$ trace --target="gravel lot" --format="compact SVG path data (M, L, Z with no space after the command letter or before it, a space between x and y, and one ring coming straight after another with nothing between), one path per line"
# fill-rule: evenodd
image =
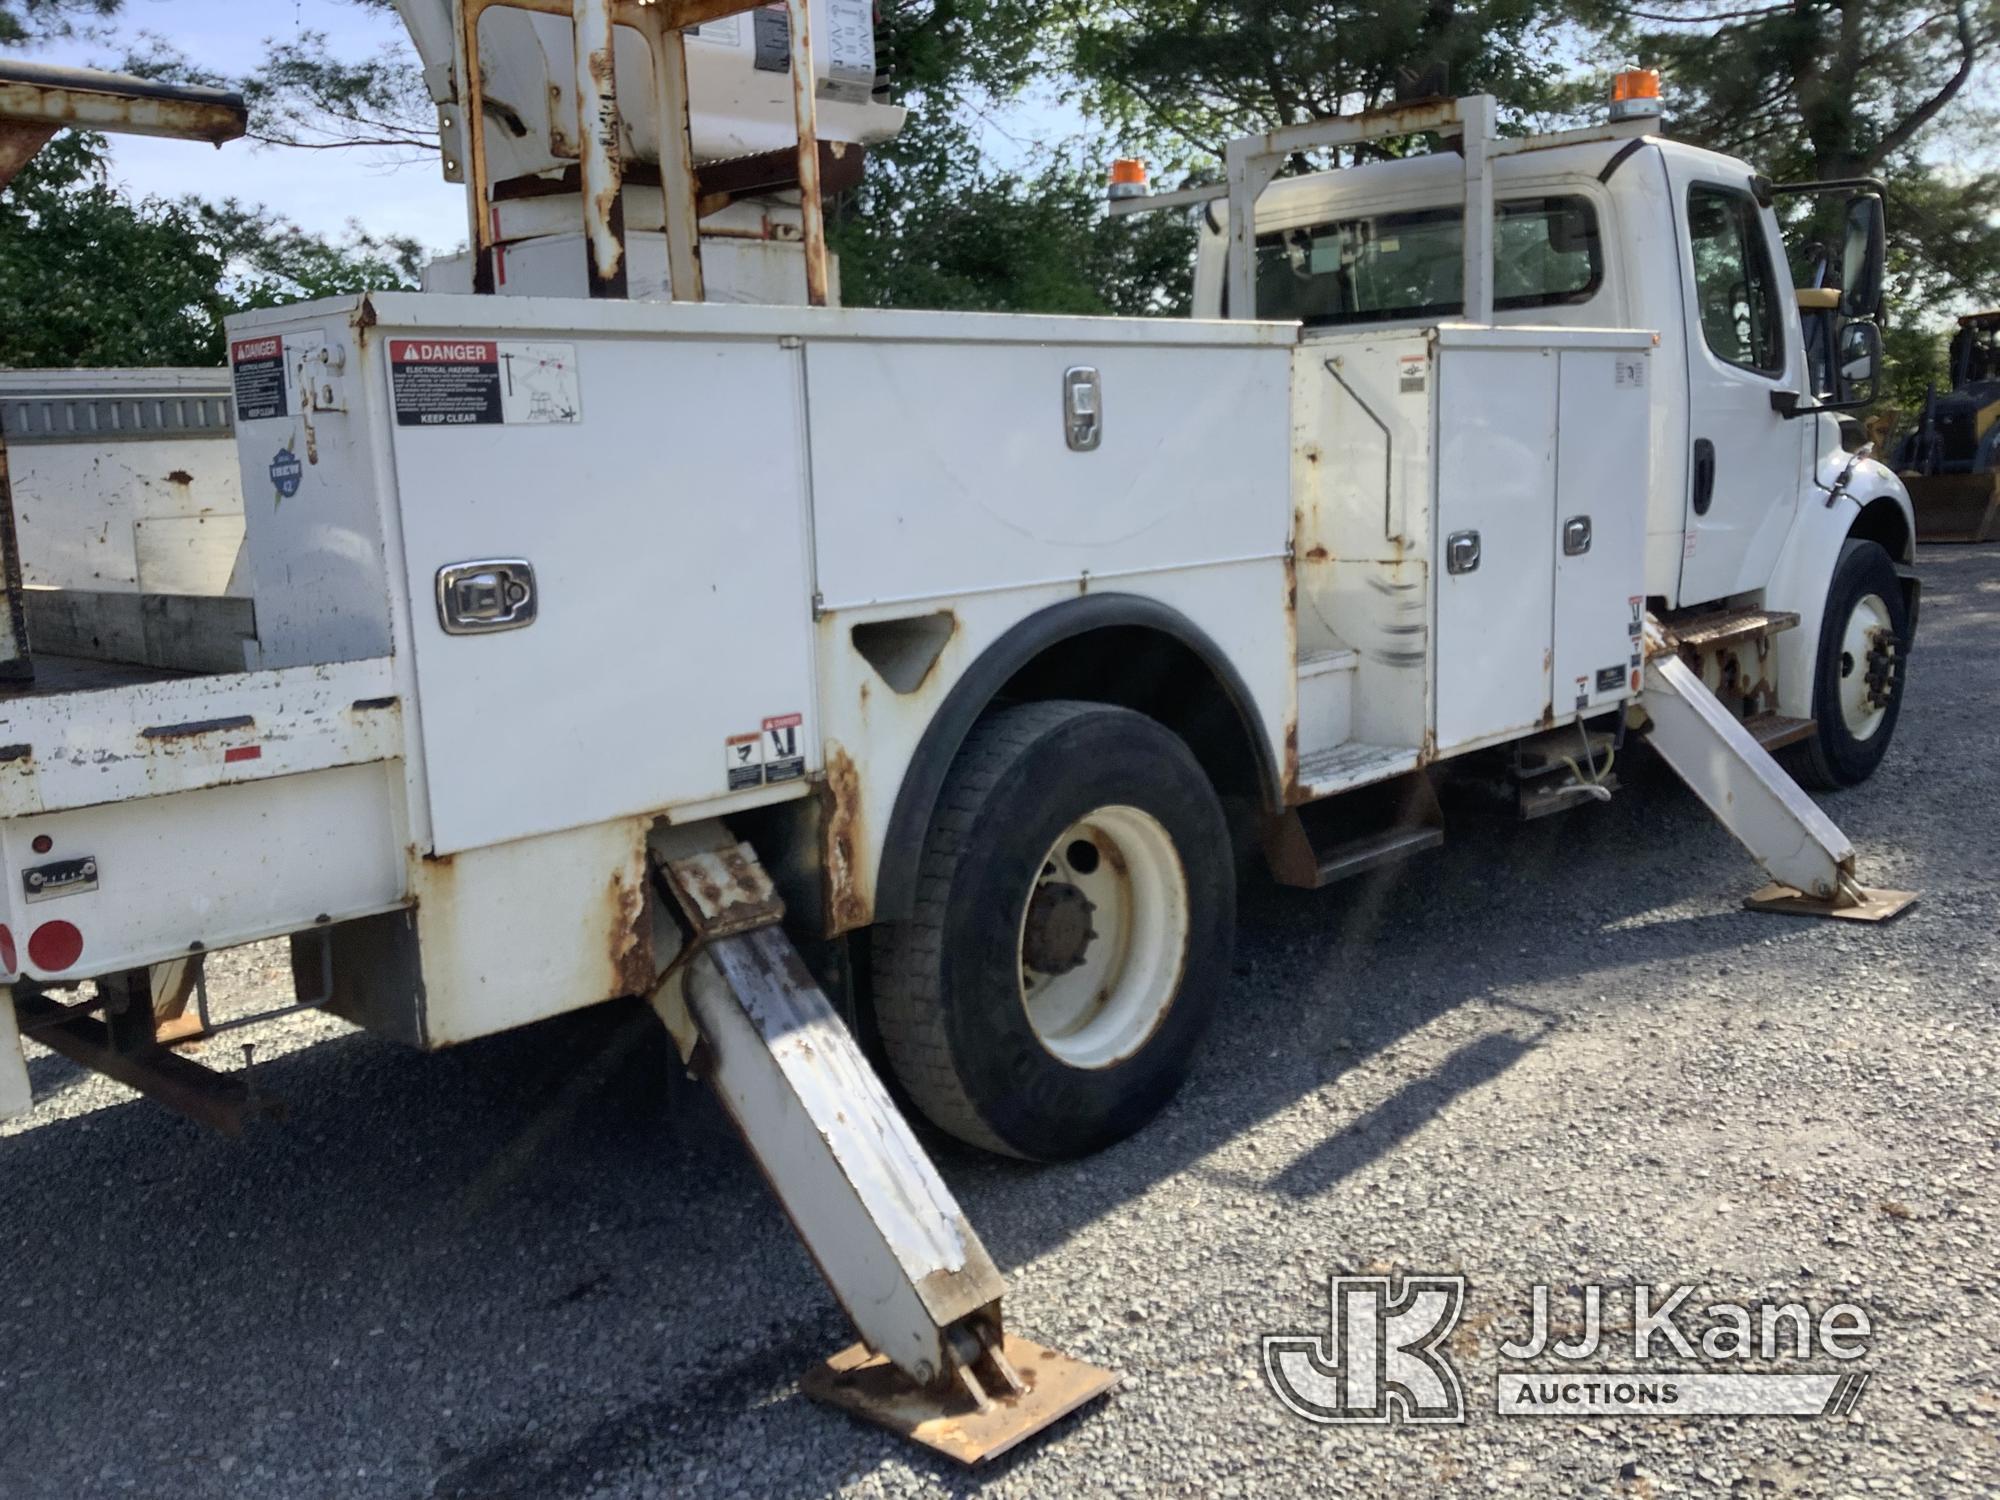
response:
M31 1063L44 1107L0 1136L0 1496L423 1497L1290 1494L1968 1495L2000 1493L2000 1283L1995 1274L2000 776L1991 747L2000 712L2000 548L1933 550L1924 622L1897 749L1874 783L1829 801L1875 884L1921 889L1924 903L1888 927L1805 922L1739 911L1755 871L1654 762L1632 753L1617 801L1526 827L1461 813L1447 849L1388 878L1313 895L1259 888L1245 898L1236 990L1193 1085L1143 1136L1084 1164L1034 1169L939 1145L939 1161L1011 1282L1010 1321L1030 1336L1128 1372L1124 1388L1034 1447L970 1476L803 1401L795 1376L849 1334L711 1099L679 1079L644 1017L559 1025L426 1059L315 1016L262 1033L259 1070L294 1106L290 1124L227 1143L47 1054ZM1871 1386L1848 1420L1496 1417L1497 1341L1519 1330L1533 1283L1699 1284L1708 1299L1860 1303L1874 1321ZM1260 1333L1325 1328L1328 1273L1462 1270L1469 1310L1453 1342L1473 1411L1461 1428L1312 1427L1283 1411L1259 1378ZM227 956L233 990L281 979L281 955L265 947Z

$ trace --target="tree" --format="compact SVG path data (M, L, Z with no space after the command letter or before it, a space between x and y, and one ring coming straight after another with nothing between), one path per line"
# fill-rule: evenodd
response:
M0 45L17 46L74 34L80 29L90 29L94 21L108 17L120 9L123 0L0 0Z
M22 171L0 201L0 366L216 365L225 359L223 320L230 312L303 298L376 288L414 286L422 250L414 242L378 239L355 228L344 241L330 242L264 210L192 200L132 199L109 181L104 137L65 131Z
M103 137L64 132L21 172L0 200L0 366L203 365L221 363L225 301L219 289L224 264L187 207L156 200L135 204L108 183Z
M2000 5L1992 0L1584 0L1587 15L1604 26L1609 36L1667 74L1677 133L1747 157L1825 180L1874 174L1922 144L1926 133L1949 122L1959 135L1991 123L1972 112L1945 117L2000 41Z
M842 294L848 305L1138 315L1184 312L1190 297L1194 231L1187 219L1161 214L1123 222L1107 219L1099 168L1047 152L1028 170L1004 170L982 160L964 123L949 118L915 121L893 158L874 157L864 184L835 210L829 235L842 257Z
M390 46L362 59L336 57L326 33L306 29L291 36L266 38L263 57L252 72L236 78L201 67L161 36L142 32L139 46L126 54L123 70L157 80L233 89L242 95L250 111L249 139L258 144L316 150L367 147L427 157L439 149L436 114L411 48ZM365 8L382 8L373 0L348 0Z
M1385 105L1407 95L1490 92L1519 112L1542 108L1559 76L1553 39L1560 17L1545 0L1170 0L1130 0L1116 5L1069 0L1064 25L1066 61L1079 82L1083 99L1114 124L1144 134L1168 133L1197 154L1216 159L1229 137Z

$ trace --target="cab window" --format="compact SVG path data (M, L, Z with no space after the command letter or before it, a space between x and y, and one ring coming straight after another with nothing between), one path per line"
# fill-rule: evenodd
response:
M1767 375L1783 374L1782 329L1776 277L1760 214L1749 193L1712 184L1695 184L1689 189L1688 216L1697 312L1707 345L1716 356L1727 363Z
M1362 217L1261 235L1257 242L1257 315L1319 326L1452 316L1463 312L1463 212L1452 207ZM1505 201L1495 207L1495 309L1516 310L1588 301L1602 284L1602 242L1594 209L1584 197L1562 196Z

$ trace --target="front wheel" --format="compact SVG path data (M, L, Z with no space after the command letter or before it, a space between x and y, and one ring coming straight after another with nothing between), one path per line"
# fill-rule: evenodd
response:
M1085 1155L1131 1134L1165 1105L1185 1077L1229 970L1234 920L1234 868L1224 816L1216 795L1185 743L1158 723L1127 709L1056 700L1001 709L977 723L952 765L922 852L914 920L875 929L875 1015L893 1072L928 1119L963 1140L1005 1154L1048 1160Z
M1857 784L1872 775L1888 750L1900 713L1910 632L1907 607L1894 566L1886 551L1876 543L1851 539L1844 544L1833 571L1817 654L1813 699L1816 734L1791 749L1788 766L1800 782L1819 789L1836 789Z

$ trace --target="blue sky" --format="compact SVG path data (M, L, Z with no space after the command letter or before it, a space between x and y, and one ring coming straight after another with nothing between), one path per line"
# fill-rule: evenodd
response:
M434 249L448 250L465 240L463 190L443 181L434 158L394 165L380 153L359 150L304 152L252 147L239 141L218 151L189 142L113 137L115 172L136 194L230 196L266 204L314 231L337 232L357 218L374 231L412 234ZM118 42L143 30L160 35L202 66L233 75L249 70L261 55L263 38L302 28L326 32L341 55L361 55L387 44L406 45L406 35L394 13L375 14L335 0L125 0ZM37 61L115 66L122 46L84 43L47 47L32 54Z

